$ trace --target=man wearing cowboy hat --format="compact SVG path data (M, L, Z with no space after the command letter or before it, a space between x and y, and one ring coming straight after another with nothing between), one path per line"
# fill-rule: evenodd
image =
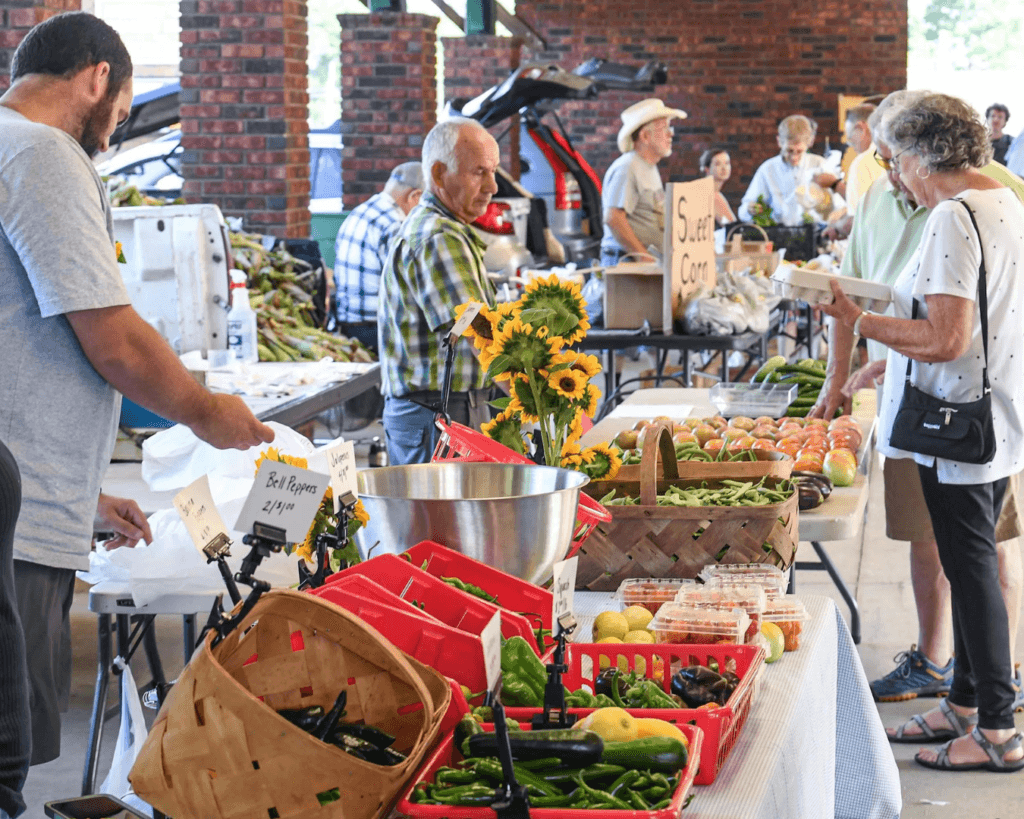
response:
M660 161L671 155L673 131L669 122L674 118L686 118L686 113L679 109L669 108L659 99L649 98L631 106L621 113L622 126L618 134L617 144L622 154L608 169L603 180L602 205L606 229L601 244L601 261L604 266L614 266L623 255L630 254L630 260L650 261L654 258L648 251L648 247L662 248L664 232L664 188L657 166Z

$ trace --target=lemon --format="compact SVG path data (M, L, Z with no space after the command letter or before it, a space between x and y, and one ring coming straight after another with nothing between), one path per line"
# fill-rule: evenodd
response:
M615 707L598 708L576 725L579 730L594 732L604 740L609 741L629 742L638 738L638 728L636 724L636 719L623 709Z
M592 631L593 642L601 642L603 638L610 637L623 638L630 629L629 623L621 612L606 611L601 613L595 618Z
M674 724L665 720L656 718L639 718L635 720L638 733L636 738L641 739L647 737L669 737L679 740L688 750L689 746L687 738L679 728Z
M624 610L622 613L628 624L630 632L647 628L654 616L648 609L640 605L632 605Z
M655 640L653 635L645 629L633 630L624 635L622 639L622 643L643 644L654 644Z
M774 623L766 621L761 624L761 633L768 642L768 650L766 660L767 663L773 663L782 657L785 646L785 639L782 630Z

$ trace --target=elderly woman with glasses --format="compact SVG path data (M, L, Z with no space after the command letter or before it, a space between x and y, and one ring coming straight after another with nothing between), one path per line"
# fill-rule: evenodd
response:
M954 771L969 770L1015 771L1024 768L1024 749L1014 727L1012 673L1007 610L1000 589L995 530L1008 480L1024 468L1024 357L1019 344L1020 317L1024 314L1024 282L1016 263L1024 254L1024 208L1013 192L979 170L991 161L992 150L984 123L965 102L945 95L929 94L904 107L883 124L884 141L892 150L890 165L916 202L930 209L919 248L893 284L894 317L869 313L845 296L838 282L833 282L834 303L822 308L846 329L889 347L887 374L879 404L878 450L885 456L916 461L943 568L951 586L955 658L949 694L939 707L915 718L890 737L900 739L906 734L923 742L950 739L938 750L922 749L914 758L925 767ZM971 463L896 449L889 440L903 394L905 372L916 389L953 404L980 400L984 392L982 370L987 365L996 449L987 463ZM982 338L979 291L981 266L985 270L988 336Z

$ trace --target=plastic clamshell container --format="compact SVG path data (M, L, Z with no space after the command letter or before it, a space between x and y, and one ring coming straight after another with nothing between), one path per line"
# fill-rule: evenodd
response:
M683 810L689 792L696 778L698 764L704 752L703 733L698 726L683 724L678 727L686 737L690 748L687 763L679 773L677 783L668 806L660 810L597 810L554 808L530 808L529 815L538 819L599 819L604 816L610 819L677 819ZM495 813L490 807L467 807L452 805L431 805L412 802L410 798L416 785L421 782L432 783L439 768L456 764L463 757L454 746L454 733L448 733L411 779L402 792L393 815L415 819L493 819ZM484 729L493 730L493 726L486 725ZM524 730L530 730L529 725L523 725Z
M883 311L892 300L892 291L890 286L857 278L833 275L829 273L806 269L783 263L774 272L771 277L775 294L784 298L804 301L810 304L831 304L834 299L829 281L837 279L846 295L864 310Z
M743 643L751 621L746 612L738 609L727 610L700 608L672 603L667 603L660 608L648 629L654 632L656 643L689 644L698 644Z
M760 672L764 665L765 652L761 647L750 645L630 645L573 643L567 646L565 662L570 669L563 676L563 683L571 692L584 688L593 692L596 678L605 666L637 671L658 682L668 694L671 690L671 676L681 668L692 664L733 671L741 680L723 707L714 708L642 709L627 709L633 717L663 719L685 730L686 723L694 724L704 732L700 769L694 784L703 785L712 784L734 745L749 712L752 700L758 689ZM505 707L508 718L529 722L540 709ZM591 708L569 708L569 712L582 718L597 709Z
M800 638L804 623L810 619L803 602L794 596L785 596L768 602L763 617L763 621L775 623L782 630L785 640L785 651L792 651L800 648Z
M550 591L521 579L432 541L422 541L404 552L413 565L438 578L453 577L474 585L496 598L497 604L504 609L523 616L533 625L550 631L553 597ZM549 636L545 636L545 646L551 645L555 642Z
M661 606L665 603L672 602L679 590L689 585L695 585L695 580L678 578L627 578L621 582L615 594L616 598L626 607L637 605L643 606L656 615Z
M798 394L798 384L768 383L755 384L745 383L734 383L728 384L718 383L710 390L709 399L723 417L731 417L743 415L754 418L761 416L781 417Z
M750 644L754 642L760 630L762 615L766 607L767 599L764 588L758 585L731 585L711 587L696 585L689 588L683 588L677 594L675 602L681 605L726 611L739 610L745 611L750 620L743 642Z
M746 585L752 583L764 587L768 600L784 596L788 587L788 571L784 571L774 565L766 563L747 563L743 564L713 564L704 567L698 576L707 586L736 585Z

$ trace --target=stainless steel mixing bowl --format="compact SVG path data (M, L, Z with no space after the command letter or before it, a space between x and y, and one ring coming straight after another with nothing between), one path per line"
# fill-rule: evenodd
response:
M579 472L546 466L446 462L361 470L358 474L359 495L371 519L355 538L361 554L385 552L399 553L423 540L432 540L529 582L540 583L549 577L553 563L565 557L571 542L580 490L590 480Z

